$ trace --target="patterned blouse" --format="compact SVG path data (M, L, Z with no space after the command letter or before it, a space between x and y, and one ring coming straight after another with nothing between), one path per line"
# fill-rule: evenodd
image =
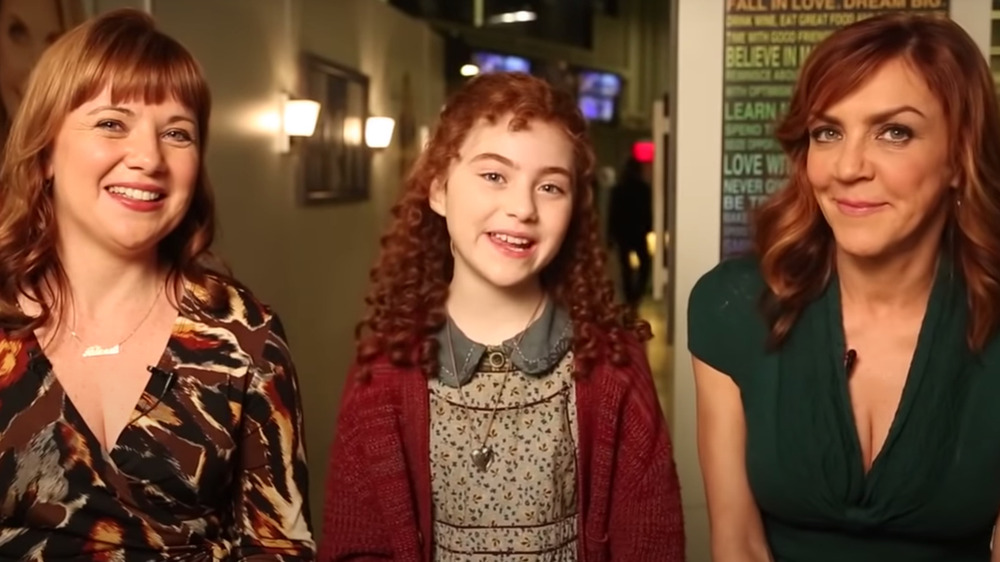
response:
M223 312L179 315L165 350L135 408L133 417L109 452L105 452L64 391L33 334L18 339L0 330L0 505L0 559L11 560L207 561L212 560L285 561L313 560L315 548L309 525L306 460L298 384L279 319L244 289L230 285L228 306Z
M451 357L442 356L441 376L429 382L431 425L431 461L435 557L438 562L486 562L494 559L515 562L575 562L577 547L577 420L572 352L568 351L572 330L566 316L552 306L525 332L522 342L514 338L498 346L483 346L470 341L451 323L452 345L442 341L442 354L454 349L458 373L453 373ZM489 431L486 449L481 448L485 432Z

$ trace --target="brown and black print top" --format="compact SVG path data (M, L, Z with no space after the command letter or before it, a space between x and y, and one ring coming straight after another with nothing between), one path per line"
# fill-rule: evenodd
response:
M134 410L133 418L106 453L58 382L34 335L16 339L0 330L0 560L216 560L283 561L314 560L307 500L307 475L301 407L297 379L279 319L244 289L231 286L227 311L179 315L166 348Z

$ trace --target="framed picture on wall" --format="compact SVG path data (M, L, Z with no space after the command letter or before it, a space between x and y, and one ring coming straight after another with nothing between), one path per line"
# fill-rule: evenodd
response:
M18 108L30 74L43 51L58 37L83 21L88 13L84 0L0 0L0 88L0 149L5 144L13 118Z
M301 57L302 97L318 101L321 105L314 135L303 139L300 155L300 203L306 205L328 204L361 201L369 198L370 152L364 141L364 129L368 111L369 80L367 76L358 71L305 52Z

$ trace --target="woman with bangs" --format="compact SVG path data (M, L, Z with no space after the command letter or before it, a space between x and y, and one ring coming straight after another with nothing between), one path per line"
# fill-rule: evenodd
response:
M1000 312L1000 120L990 69L973 40L953 21L910 15L886 15L858 22L833 33L811 53L801 72L788 112L776 132L792 164L791 182L758 210L754 255L722 263L699 280L690 297L688 324L697 388L699 451L710 517L714 561L923 561L982 562L1000 560L990 546L1000 507L1000 359L997 325Z
M685 559L679 487L667 432L642 344L650 337L649 326L614 300L598 236L590 186L594 158L585 123L570 95L526 74L497 73L473 78L447 102L436 131L406 181L373 272L365 317L359 326L356 359L343 397L330 463L320 560L459 561L679 561Z
M301 412L295 371L278 317L227 274L210 253L215 217L203 162L210 109L209 89L195 60L178 42L156 30L150 17L139 11L109 12L65 34L44 53L28 85L0 169L0 463L0 558L42 560L313 560L314 553L305 498L307 480Z

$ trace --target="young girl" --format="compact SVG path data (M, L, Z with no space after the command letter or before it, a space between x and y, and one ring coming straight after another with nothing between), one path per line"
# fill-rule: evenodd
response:
M679 487L669 440L641 342L649 338L649 326L613 302L589 187L595 160L583 119L570 96L552 89L543 81L523 74L492 74L474 78L448 102L434 135L408 179L374 269L367 313L359 328L357 356L342 403L329 473L321 560L473 561L681 561L684 550Z

